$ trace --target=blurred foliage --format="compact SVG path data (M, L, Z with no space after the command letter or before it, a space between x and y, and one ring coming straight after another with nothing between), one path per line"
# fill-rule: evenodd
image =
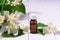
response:
M20 1L20 5L12 6L9 4L6 5L7 1L8 0L0 0L0 11L2 15L3 13L3 11L9 11L10 13L11 15L11 13L16 11L17 10L19 12L21 12L25 14L26 13L26 9L24 3L23 5L22 0ZM13 2L15 0L10 0L10 2Z

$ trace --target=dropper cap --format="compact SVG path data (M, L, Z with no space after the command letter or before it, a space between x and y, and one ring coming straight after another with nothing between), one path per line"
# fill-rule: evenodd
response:
M36 14L30 14L30 19L37 19Z

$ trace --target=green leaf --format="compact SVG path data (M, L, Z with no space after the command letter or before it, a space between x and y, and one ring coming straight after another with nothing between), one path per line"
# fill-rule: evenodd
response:
M15 8L15 12L16 10L25 14L26 12L25 5L23 3L20 5L16 5Z
M21 5L12 6L10 5L5 5L6 1L4 1L4 2L0 0L1 4L0 2L0 11L2 14L3 16L3 11L9 11L11 13L16 11L17 10L19 12L21 12L25 14L26 13L26 9L24 4L22 2ZM11 0L9 1L13 1L15 0ZM21 1L22 1L23 0L21 0Z
M49 26L43 23L40 23L40 22L36 25L39 27L46 27ZM43 28L37 30L38 32L39 33L43 35L45 35L45 33L43 33Z
M14 2L16 0L10 0L10 2ZM21 0L20 2L21 4L23 0Z
M7 34L7 31L6 31L4 32L3 32L1 36L6 38L7 37L16 37L12 34Z
M2 27L2 25L0 25L0 30Z
M1 5L4 6L5 2L5 0L1 0Z
M1 8L2 8L0 4L0 11L1 13Z
M20 2L21 4L23 0L21 0Z
M19 36L24 34L22 29L21 29L19 25L18 28L19 26L18 31L18 36Z
M12 11L14 8L9 5L4 5L3 10L4 11L10 11L8 12L12 13ZM12 10L12 8L13 8L13 9Z
M37 23L38 27L44 27L49 26L43 23L38 23L38 25Z
M3 7L5 4L5 0L0 0L1 3L0 4L1 9L0 12L3 13Z
M12 7L9 5L4 5L4 6L3 10L6 11L4 10L9 11L12 10L10 8Z
M1 4L1 0L0 1L0 6Z
M5 0L5 4L9 3L7 2L9 1Z
M1 0L0 1L0 13L1 11L1 7L2 9L1 4Z
M16 0L10 0L10 2L14 2Z
M36 30L39 31L37 32L43 35L45 35L45 33L43 33L43 28L41 29Z

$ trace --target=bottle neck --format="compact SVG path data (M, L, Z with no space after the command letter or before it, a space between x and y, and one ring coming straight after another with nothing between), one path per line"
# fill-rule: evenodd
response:
M30 21L34 21L35 20L36 21L38 19L30 19Z

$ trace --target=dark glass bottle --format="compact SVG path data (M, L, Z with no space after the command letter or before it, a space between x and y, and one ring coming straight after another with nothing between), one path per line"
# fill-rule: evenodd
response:
M37 19L31 19L30 22L30 33L35 33L33 34L37 33Z

